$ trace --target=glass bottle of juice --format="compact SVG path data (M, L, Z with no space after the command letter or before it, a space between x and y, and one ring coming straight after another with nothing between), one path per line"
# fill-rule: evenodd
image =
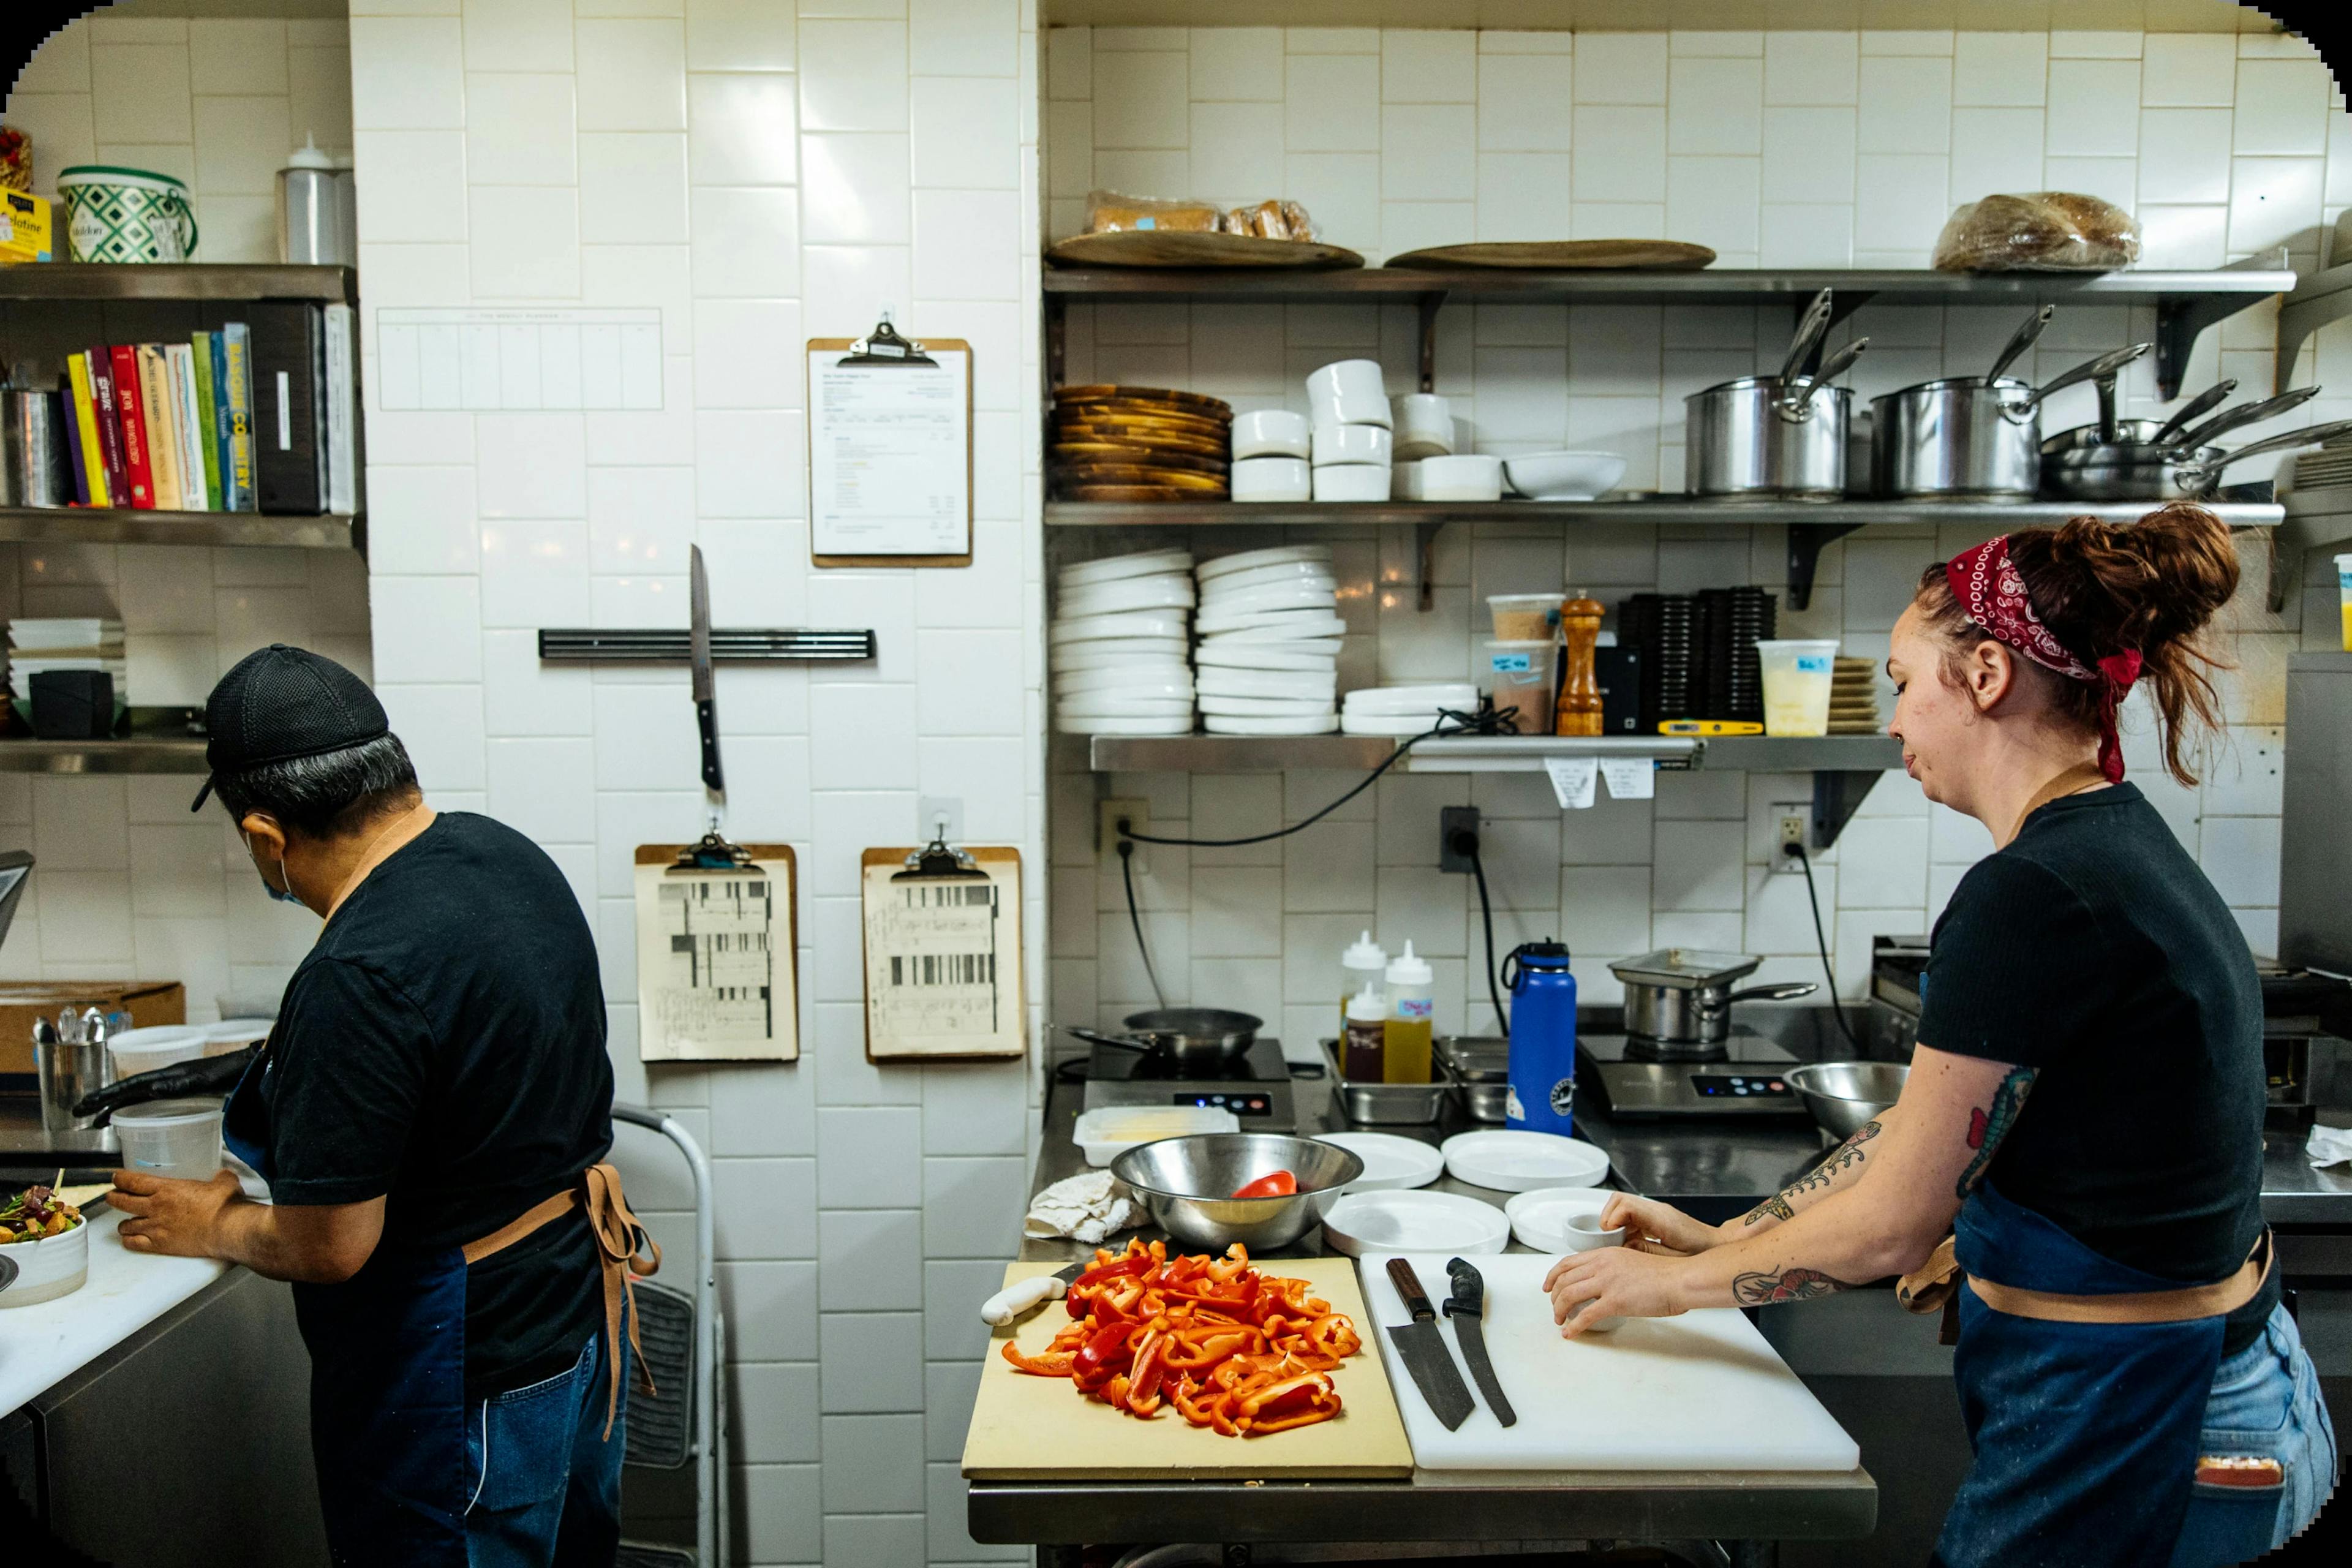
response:
M1430 1083L1433 1016L1433 970L1428 962L1416 954L1409 939L1402 954L1389 963L1385 971L1387 1016L1384 1030L1384 1081L1391 1083Z
M1346 1026L1341 1052L1341 1075L1348 1081L1375 1083L1384 1080L1386 1001L1379 986L1369 983L1348 1003Z

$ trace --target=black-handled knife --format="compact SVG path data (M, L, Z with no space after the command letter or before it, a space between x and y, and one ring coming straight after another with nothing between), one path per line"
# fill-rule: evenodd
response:
M700 750L700 777L709 791L723 794L724 784L718 743L710 608L707 575L699 545L692 545L689 555L689 595L690 603L689 653L691 689L697 714Z
M1421 1395L1448 1431L1456 1430L1475 1406L1456 1366L1436 1323L1437 1313L1407 1259L1392 1257L1385 1267L1412 1321L1387 1328L1390 1337Z
M1516 1424L1516 1413L1502 1389L1483 1335L1484 1284L1478 1269L1465 1259L1456 1256L1447 1263L1453 1291L1444 1307L1444 1315L1454 1321L1456 1339L1464 1360L1501 1426L1508 1427Z

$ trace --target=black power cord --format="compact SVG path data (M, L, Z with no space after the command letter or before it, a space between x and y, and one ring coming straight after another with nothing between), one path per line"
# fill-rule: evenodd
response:
M1791 842L1783 846L1783 853L1795 856L1799 859L1806 882L1809 901L1831 1007L1840 1030L1857 1056L1864 1054L1862 1045L1849 1025L1836 990L1836 983L1818 901L1818 894L1808 852L1801 842Z
M1139 913L1132 879L1133 844L1123 837L1118 847L1127 905L1137 946L1157 1004L1163 1011L1166 1006L1164 993L1159 981L1140 925Z
M1491 901L1482 860L1479 834L1465 829L1456 831L1452 841L1452 849L1469 860L1479 898L1484 932L1486 960L1484 969L1487 987L1500 1034L1507 1040L1509 1034L1509 1020L1502 1003L1496 974Z

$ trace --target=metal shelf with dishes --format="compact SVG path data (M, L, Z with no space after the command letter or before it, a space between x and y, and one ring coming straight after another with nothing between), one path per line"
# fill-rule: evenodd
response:
M65 543L130 543L365 550L365 514L326 514L304 516L234 512L0 506L0 542Z

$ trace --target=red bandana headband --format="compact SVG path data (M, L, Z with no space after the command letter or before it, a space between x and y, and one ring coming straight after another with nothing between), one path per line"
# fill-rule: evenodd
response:
M2066 678L2101 685L2098 766L2109 783L2121 782L2125 772L2116 727L2117 708L2141 672L2142 657L2136 649L2102 658L2094 670L2063 647L2036 613L2021 575L2011 558L2006 536L1997 536L1981 545L1958 552L1946 565L1948 584L1969 620L1990 636L2035 663Z

